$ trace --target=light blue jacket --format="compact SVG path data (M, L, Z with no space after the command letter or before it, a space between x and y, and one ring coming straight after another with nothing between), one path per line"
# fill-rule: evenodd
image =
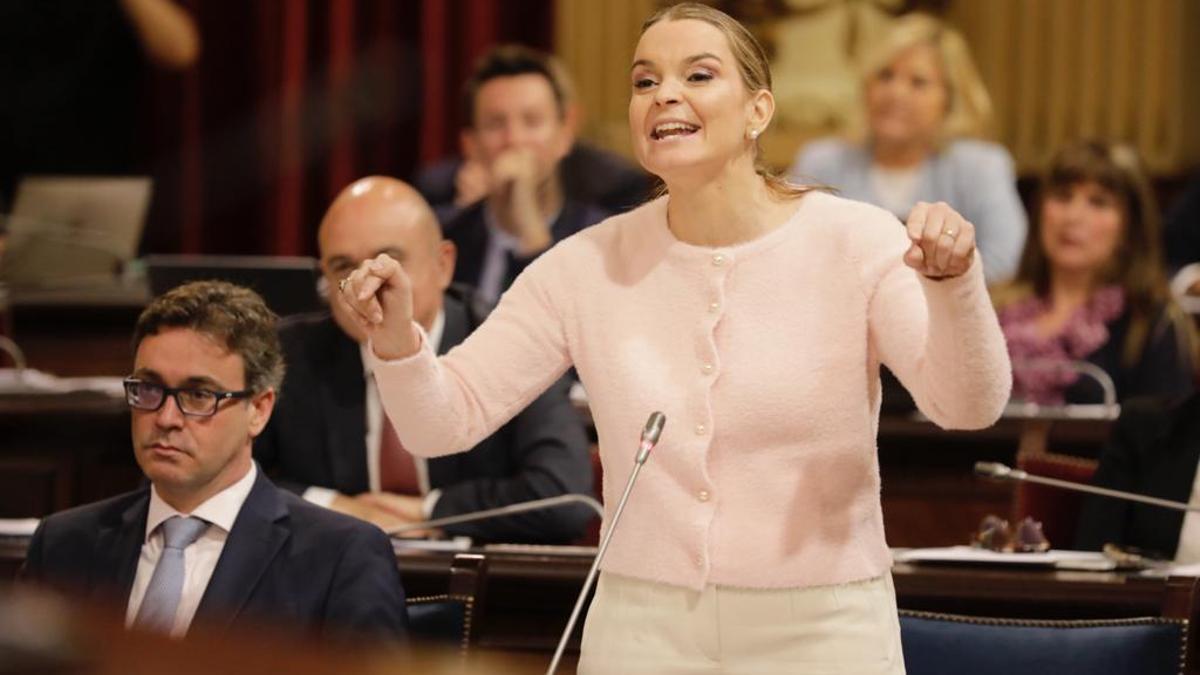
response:
M977 246L983 261L987 282L993 283L1010 279L1016 272L1028 230L1027 216L1017 191L1012 158L1003 146L982 141L965 139L951 142L922 165L914 201L945 201L976 226ZM839 139L823 139L805 145L790 172L792 180L803 183L818 182L837 189L842 196L875 204L881 203L870 182L871 156L867 149ZM896 214L903 222L908 213Z

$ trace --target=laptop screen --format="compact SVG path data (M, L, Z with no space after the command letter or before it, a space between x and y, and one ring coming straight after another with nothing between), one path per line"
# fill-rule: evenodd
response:
M153 184L150 177L34 176L23 179L17 189L12 212L6 220L7 238L6 250L0 266L0 275L15 286L43 286L75 281L110 279L120 272L121 267L135 256L140 242Z
M207 255L147 255L144 260L152 294L156 296L184 283L201 280L223 280L253 289L261 295L273 311L282 316L319 310L326 306L317 293L318 268L316 259L307 257Z

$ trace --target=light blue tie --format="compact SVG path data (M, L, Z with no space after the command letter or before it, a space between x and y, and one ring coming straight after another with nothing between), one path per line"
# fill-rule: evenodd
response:
M184 550L199 538L210 524L200 518L172 516L162 523L164 546L150 581L134 622L136 626L169 632L173 626L182 591L185 571L184 562Z

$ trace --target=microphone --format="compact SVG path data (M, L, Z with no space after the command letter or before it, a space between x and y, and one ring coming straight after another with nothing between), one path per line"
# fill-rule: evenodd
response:
M596 578L599 566L605 554L637 477L653 448L657 445L666 421L664 413L656 411L650 415L643 429L633 468L621 497L615 509L613 518L601 541L599 548L556 649L552 660L547 671L547 675L553 675L557 668L586 598Z
M1041 484L1068 490L1088 493L1181 511L1200 512L1200 504L1192 504L1162 499L1145 495L1034 475L1020 469L1013 469L1001 463L991 462L975 462L974 471L977 475L994 479Z
M552 497L511 504L500 507L397 526L386 531L389 536L394 536L408 531L438 528L447 525L478 521L556 507L573 503L581 503L592 509L599 517L603 518L603 508L597 500L587 495L570 493Z

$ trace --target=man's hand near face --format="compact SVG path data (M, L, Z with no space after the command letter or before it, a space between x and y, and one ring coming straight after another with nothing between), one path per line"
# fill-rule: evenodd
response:
M462 163L455 176L455 188L454 205L459 209L464 209L488 196L490 185L490 177L486 166L477 160L467 159Z
M496 159L491 168L490 202L499 226L519 240L517 254L527 257L540 253L551 245L552 239L549 224L539 205L538 191L542 188L542 179L535 155L528 151L513 149L505 152Z

